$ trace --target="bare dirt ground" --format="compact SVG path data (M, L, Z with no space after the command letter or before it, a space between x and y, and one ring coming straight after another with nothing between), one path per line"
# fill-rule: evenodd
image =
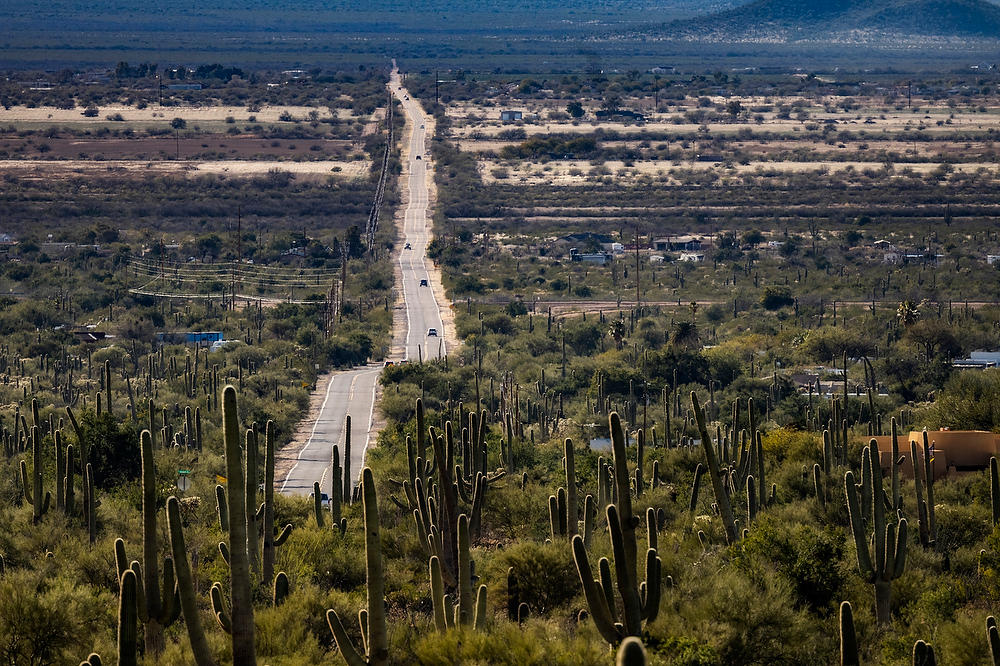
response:
M98 116L84 117L82 108L62 109L51 107L35 107L13 106L8 109L0 108L0 123L29 123L86 125L107 124L107 115L121 114L124 121L116 121L115 126L132 122L153 123L167 122L178 117L188 122L222 122L231 117L236 122L245 123L249 122L268 123L290 122L308 120L310 111L317 111L320 118L331 117L330 109L302 106L263 106L259 111L248 111L245 106L174 106L160 107L154 104L142 109L124 105L111 105L98 107ZM349 109L336 109L338 119L343 120L355 118ZM292 121L281 121L282 114L290 114Z
M274 170L287 172L304 177L333 176L348 179L363 177L371 165L366 161L325 161L303 162L223 160L215 161L159 161L113 160L98 161L88 160L0 160L0 173L29 178L65 178L78 176L167 175L185 174L192 177L204 174L223 174L235 177L245 177L266 174Z
M117 159L153 160L168 159L254 159L289 161L305 161L331 159L346 159L351 153L363 154L360 145L348 140L309 139L272 139L251 135L231 136L219 133L179 137L172 136L123 138L113 137L89 138L65 137L0 137L0 158L19 159L89 159L94 160Z
M638 161L629 167L620 161L608 161L597 167L586 161L553 161L542 164L501 162L490 160L479 160L480 174L484 183L508 182L523 185L581 185L596 176L608 175L620 181L643 176L653 176L665 183L680 182L670 178L670 172L677 169L702 171L715 170L739 174L762 172L802 173L823 171L830 172L852 169L859 172L871 169L879 170L884 167L884 163L849 161L753 161L748 164L736 164L728 166L713 162L683 161ZM941 163L928 162L924 163L895 163L894 169L908 169L918 174L928 174L939 168ZM997 164L985 162L971 162L949 165L957 172L971 173L981 169L997 171ZM504 173L507 177L497 177Z

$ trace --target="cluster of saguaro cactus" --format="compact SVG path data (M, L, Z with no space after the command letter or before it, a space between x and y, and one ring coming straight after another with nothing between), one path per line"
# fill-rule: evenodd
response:
M575 470L575 458L573 441L567 437L564 441L564 456L562 460L565 476L565 487L558 487L557 494L549 497L550 530L553 541L558 537L571 537L580 532L578 514L579 510L578 493ZM584 501L582 528L585 545L589 546L592 539L597 508L594 497L588 493Z
M459 512L468 515L472 539L479 538L482 522L482 510L488 485L507 474L503 469L488 475L483 471L487 465L485 438L485 416L470 414L470 428L462 432L462 441L456 446L452 421L445 421L443 432L432 426L426 428L422 402L419 398L416 402L417 427L416 442L407 438L408 479L400 484L406 496L407 504L395 503L412 515L418 538L428 555L437 555L446 581L451 584L457 581L458 547L456 528ZM434 457L431 462L426 458L429 438ZM455 465L456 452L463 454L463 465ZM475 480L470 484L466 470L470 474L475 473ZM466 511L461 509L460 502L469 507Z
M877 619L880 624L889 624L891 617L891 581L900 576L905 568L907 541L907 522L898 510L892 518L887 517L887 508L893 504L886 495L883 484L877 440L872 439L862 454L861 482L856 485L853 471L846 471L844 481L852 535L856 549L859 572L865 580L874 586ZM869 526L873 532L870 538L867 533Z
M164 557L162 587L160 577L158 557L158 532L156 516L156 480L151 433L144 429L140 435L143 532L143 561L141 567L137 561L129 562L126 554L124 541L120 538L115 541L115 553L119 576L130 567L139 577L139 615L143 622L145 649L151 654L160 654L164 648L163 629L171 624L179 615L180 607L173 560L170 556Z
M384 601L384 579L377 497L371 470L365 467L362 472L361 490L364 518L367 588L367 608L359 612L359 621L364 639L362 652L357 649L349 637L336 611L332 609L327 610L326 619L342 656L349 666L382 666L388 663L389 654Z
M625 433L618 415L613 412L609 417L614 459L614 481L616 488L616 503L607 505L606 513L615 564L616 578L612 581L609 561L605 557L599 561L600 583L594 579L583 538L578 535L573 538L572 544L574 556L591 616L599 632L610 643L615 644L627 636L639 636L644 622L652 622L658 614L661 588L661 561L657 554L655 520L647 516L648 538L645 562L645 581L640 583L637 574L637 548L636 529L640 519L632 511L630 480L626 455ZM621 601L621 612L616 601L615 586Z
M443 632L449 627L470 625L477 629L484 629L487 617L487 585L480 585L473 599L474 564L471 558L470 546L469 521L465 514L461 514L458 519L458 602L452 606L450 595L446 595L440 560L435 554L429 558L429 570L435 625L438 630Z

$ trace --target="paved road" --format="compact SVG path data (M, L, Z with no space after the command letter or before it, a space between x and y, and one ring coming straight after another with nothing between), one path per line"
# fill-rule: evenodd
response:
M350 475L356 481L360 472L371 429L376 384L381 370L380 366L367 366L333 374L329 383L320 412L305 446L300 451L295 464L279 489L281 493L303 495L311 494L315 481L320 481L322 492L331 493L330 471L332 446L338 444L342 456L344 449L346 414L352 414Z
M394 71L391 81L391 89L401 102L412 129L408 157L409 177L406 184L409 195L404 219L403 240L411 248L401 250L399 256L407 324L404 357L413 360L432 358L445 354L444 331L440 311L430 286L419 286L422 280L429 280L425 258L430 229L427 213L428 202L425 115L417 102L407 99L409 94L401 89L399 76ZM381 370L381 366L367 366L333 374L319 414L307 443L300 451L295 464L279 489L282 493L304 495L311 493L315 482L320 481L322 492L331 493L330 467L332 446L337 443L343 456L344 430L347 414L352 415L350 477L356 486L370 438L376 386ZM436 329L437 336L427 336L430 329Z
M425 120L426 116L418 102L409 98L408 93L400 87L399 74L393 73L390 88L400 101L413 130L410 138L408 159L409 175L407 183L409 198L404 220L404 247L399 254L399 264L401 269L403 297L405 303L408 330L405 342L405 358L415 360L437 358L446 354L443 325L440 310L431 287L426 262L426 248L430 238L430 220L427 214L428 201L427 176L428 176ZM433 329L437 335L427 335Z

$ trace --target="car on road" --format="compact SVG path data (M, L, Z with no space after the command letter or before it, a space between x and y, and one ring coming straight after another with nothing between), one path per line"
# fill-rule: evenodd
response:
M417 160L421 160L422 159L420 155L417 155L415 159Z
M420 127L420 129L424 129L426 127L422 124Z
M330 502L329 497L327 493L321 493L320 497L322 506L329 507ZM309 497L312 498L315 496L314 493L310 493Z
M428 331L427 336L430 337L436 337L438 336L437 329L435 328L429 328Z
M427 287L428 285L428 280L426 279L421 279L419 283L419 286L423 287Z
M408 250L411 249L411 245L410 243L406 243L404 247L404 249Z

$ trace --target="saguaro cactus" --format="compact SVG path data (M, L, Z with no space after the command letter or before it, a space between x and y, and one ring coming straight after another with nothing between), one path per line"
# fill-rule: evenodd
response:
M840 606L839 625L840 623L840 662L841 666L860 666L860 661L856 636L852 607L848 601L843 601Z
M247 534L247 522L246 491L241 457L240 436L236 388L228 384L223 391L222 415L227 473L227 497L229 509L229 558L231 574L231 614L229 620L232 641L233 663L237 666L254 666L256 662L254 639L254 625ZM216 595L213 595L213 608L221 624L223 615L222 608L216 605Z
M383 666L388 663L388 642L384 603L384 579L380 535L380 524L375 487L371 470L367 467L362 470L362 495L366 545L366 566L368 601L367 612L362 611L359 616L362 631L365 636L363 645L367 653L363 656L351 642L336 611L329 609L326 614L327 622L345 662L350 666Z
M707 428L705 414L699 403L696 393L691 391L692 409L695 415L702 442L702 448L705 454L709 475L716 498L716 501L726 534L727 542L731 545L736 543L740 538L740 534L736 524L729 495L721 471L717 454L710 435Z
M882 480L879 449L876 440L872 439L863 458L868 464L870 481L855 485L853 471L847 471L845 475L845 492L847 499L851 528L857 552L857 561L860 574L875 587L876 615L879 624L888 624L891 620L891 581L900 576L905 568L907 540L907 523L898 511L895 521L886 518L886 498ZM872 552L869 551L869 539L866 529L867 525L872 527ZM867 513L869 506L871 513Z
M156 480L151 433L144 429L140 435L143 529L143 568L142 591L143 607L138 610L144 626L144 638L146 651L154 655L162 652L164 648L163 628L172 623L179 613L179 601L175 584L174 566L171 558L165 558L162 594L160 588L158 557L158 534L156 516Z
M41 436L38 425L31 427L32 465L30 481L25 460L20 461L20 471L24 498L33 508L33 523L37 524L48 510L51 499L51 493L47 491L43 492L43 470Z
M572 542L574 557L591 615L600 633L609 643L614 644L627 636L640 636L643 622L654 621L658 613L660 598L661 561L654 546L655 532L651 536L645 559L645 582L638 583L636 570L637 548L635 529L640 521L632 512L630 482L626 457L624 431L617 413L613 412L609 417L614 456L614 475L616 490L616 504L608 505L606 511L614 559L618 594L621 598L623 611L619 619L614 599L614 590L610 572L610 564L606 558L599 560L600 584L594 579L583 538L576 534Z
M127 569L121 574L120 585L120 593L118 617L118 666L135 666L137 662L137 575L132 569Z
M179 512L179 503L176 497L172 496L167 499L166 511L179 597L179 604L183 613L188 635L197 666L215 666L215 661L212 656L201 623L193 578L188 559Z

